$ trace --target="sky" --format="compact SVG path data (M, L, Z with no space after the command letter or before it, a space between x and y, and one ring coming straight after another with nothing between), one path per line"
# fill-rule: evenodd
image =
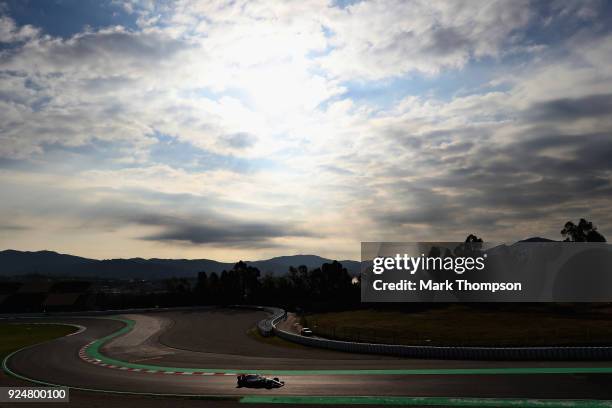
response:
M0 249L50 250L97 258L129 257L208 258L229 261L308 253L339 259L359 259L360 241L454 241L473 233L488 241L507 242L536 235L559 239L564 222L585 217L612 239L612 1L275 1L232 1L0 0Z

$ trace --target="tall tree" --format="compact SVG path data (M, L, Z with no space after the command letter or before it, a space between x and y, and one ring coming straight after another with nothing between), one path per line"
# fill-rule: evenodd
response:
M568 221L560 232L563 237L565 242L606 242L605 237L597 231L597 227L591 222L583 218L582 217L577 225L570 221Z

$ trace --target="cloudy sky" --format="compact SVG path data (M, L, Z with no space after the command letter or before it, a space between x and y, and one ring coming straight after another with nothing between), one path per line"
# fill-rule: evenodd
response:
M313 253L335 258L359 258L360 241L455 240L472 233L494 241L509 241L536 235L557 238L564 222L589 217L609 239L612 233L612 2L606 1L311 1L174 1L170 2L97 0L0 1L0 247L29 250L48 249L98 258L131 257L215 258L221 260L252 259L295 253Z

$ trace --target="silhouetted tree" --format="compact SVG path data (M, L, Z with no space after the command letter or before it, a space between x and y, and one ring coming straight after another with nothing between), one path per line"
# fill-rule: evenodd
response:
M606 242L605 237L599 233L593 223L583 218L582 217L577 225L570 221L568 221L560 232L565 239L564 242Z
M213 272L207 279L207 284L206 299L204 299L204 303L211 304L216 303L220 297L220 279L217 273Z
M208 280L207 275L205 271L203 271L198 273L198 278L196 287L196 291L200 294L204 294L207 292L208 286Z
M250 266L240 260L234 267L232 271L235 275L234 279L237 279L240 292L239 291L240 301L247 301L252 300L260 285L259 279L260 275L260 271L255 267Z
M473 234L469 234L466 239L465 242L466 243L481 243L483 242L482 238L480 238Z
M453 251L453 255L462 257L469 256L478 256L482 248L483 240L484 239L480 238L473 234L469 234L463 243L457 246Z
M219 279L220 285L220 294L222 302L226 304L231 303L238 303L241 297L241 291L240 282L238 278L238 275L234 269L228 270L230 271L224 270L222 271Z

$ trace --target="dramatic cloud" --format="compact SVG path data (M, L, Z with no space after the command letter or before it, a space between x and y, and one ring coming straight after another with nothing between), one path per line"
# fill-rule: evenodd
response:
M447 2L409 1L387 1L360 2L333 13L327 23L334 48L328 56L322 58L322 64L333 73L348 78L358 77L368 79L378 79L416 71L434 74L445 68L461 68L472 58L497 57L503 52L503 47L511 45L517 40L512 34L527 24L531 11L527 1L491 1L484 3L472 0Z
M340 258L358 257L359 241L388 240L456 240L474 232L491 240L508 241L534 235L555 237L567 219L591 218L603 233L612 236L612 75L612 7L608 2L450 1L404 1L308 2L246 1L218 2L182 0L173 2L124 1L92 11L100 17L57 26L53 4L22 6L41 17L34 22L7 6L0 6L0 185L4 193L0 208L1 246L32 249L50 248L90 256L205 256L228 260L308 252Z
M600 95L590 95L579 98L567 98L557 99L539 103L529 109L528 114L532 118L536 120L559 121L573 121L588 118L609 116L612 111L612 94L602 94Z
M262 248L279 245L269 241L273 238L281 238L291 236L304 236L309 235L302 232L293 231L292 226L275 226L264 224L246 224L224 223L220 225L199 225L195 223L183 221L170 226L164 225L164 231L159 233L154 234L144 237L149 240L186 242L194 244L218 244L251 248Z

